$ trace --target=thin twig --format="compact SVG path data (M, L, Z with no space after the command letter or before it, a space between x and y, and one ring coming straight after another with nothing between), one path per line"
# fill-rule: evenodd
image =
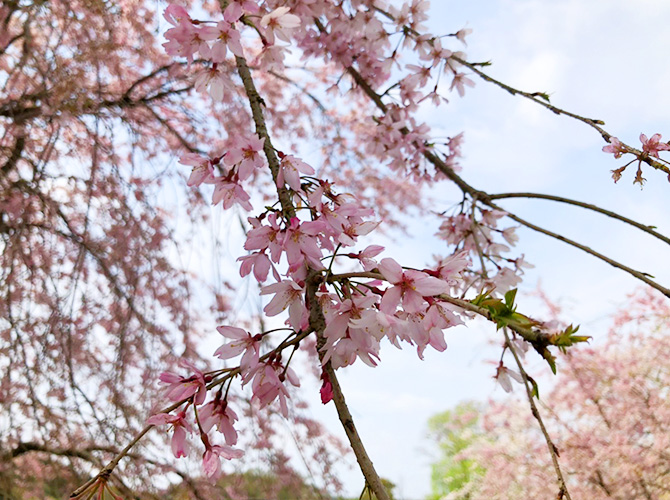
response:
M558 460L559 452L557 448L551 439L542 419L534 400L528 376L518 355L515 348L510 339L506 328L502 328L506 341L506 345L510 350L516 362L523 380L524 386L531 410L534 417L537 421L547 444L559 485L559 493L557 496L558 499L566 498L567 500L571 500L571 498Z
M468 62L456 56L452 55L450 58L468 68L484 80L497 86L513 95L519 95L550 110L555 114L569 117L579 121L597 130L597 131L608 144L613 136L602 127L605 123L601 120L584 117L553 105L547 100L541 97L543 93L530 93L515 88L493 78L479 69L477 64ZM640 150L632 147L620 140L622 148L627 152L634 155L640 160L654 168L670 175L670 168L654 158Z
M624 271L663 293L666 297L670 298L670 289L663 286L650 279L647 274L633 269L598 252L582 244L529 222L513 214L502 209L493 204L488 205L500 210L506 212L507 217L533 230L551 237L575 247L615 267Z
M109 476L118 464L120 460L126 456L132 447L136 445L149 430L155 426L150 424L145 427L132 439L130 443L113 458L98 474L94 476L72 493L70 497L75 497L79 495L96 482L99 478ZM271 351L260 357L259 361L262 362L282 351L287 348L298 344L313 332L309 330L298 334L292 339L283 341L281 344ZM240 374L240 367L227 370L224 375L216 378L206 386L208 390L227 381L227 380ZM174 403L156 413L170 413L193 398L193 395Z
M544 199L576 206L597 212L625 223L633 226L657 238L670 245L670 238L667 237L655 231L651 226L645 225L609 210L601 208L595 205L559 196L538 193L522 192L514 193L502 193L489 195L488 199L493 200L501 199L518 198Z

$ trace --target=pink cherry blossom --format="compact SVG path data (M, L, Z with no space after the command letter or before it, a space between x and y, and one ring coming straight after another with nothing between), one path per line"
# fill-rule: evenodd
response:
M234 423L238 420L237 414L233 411L225 400L215 400L208 403L199 410L199 418L203 432L208 433L215 425L219 432L223 434L228 445L233 446L237 443L238 435L234 427Z
M168 385L166 391L167 397L173 401L182 401L195 395L194 403L199 405L203 403L206 396L206 379L203 373L188 361L182 358L179 362L179 366L189 369L195 374L187 378L171 372L163 372L159 377L160 381Z
M223 100L224 92L226 87L229 83L229 81L219 69L215 63L212 67L202 70L196 77L194 85L196 91L201 92L207 91L211 97L215 102L219 102Z
M261 221L255 218L248 219L253 229L249 231L244 247L247 250L270 250L270 257L273 262L279 263L283 250L284 237L281 228L277 222L277 214L271 213L267 218L269 225L262 225Z
M322 385L320 389L320 395L322 404L326 404L333 399L333 391L332 384L329 377L327 373L322 368L322 372L320 377L322 381Z
M508 393L512 391L512 380L513 380L520 384L523 384L523 378L517 371L509 369L500 363L497 369L496 375L494 377L502 387L504 391Z
M374 294L365 295L355 294L351 297L336 303L332 309L328 312L326 329L322 332L327 341L322 349L326 352L322 362L330 360L335 368L346 366L353 364L357 358L370 366L376 366L379 355L379 340L367 330L365 321L361 321L363 315L367 312L373 312L372 306L378 302L378 296ZM375 328L380 328L375 316Z
M243 374L251 372L255 368L259 361L260 342L262 338L261 334L253 336L248 332L240 328L228 326L218 326L217 331L224 336L232 341L219 347L213 354L222 359L229 359L237 356L243 354L240 364L240 369Z
M424 302L423 297L437 295L448 292L449 286L446 282L419 271L411 270L403 271L402 267L393 259L386 258L381 261L378 267L385 279L394 285L385 291L380 306L380 310L388 314L392 314L401 300L404 310L411 313L420 311L423 307Z
M470 79L463 73L455 73L453 77L452 83L450 89L451 90L456 89L460 97L463 97L465 93L465 86L474 87L474 82Z
M253 271L254 276L258 282L264 282L267 278L272 264L267 255L263 252L255 252L249 255L240 257L237 260L242 262L240 269L240 274L243 278L248 275Z
M249 211L253 209L253 207L249 201L250 197L239 183L231 182L227 181L223 178L219 177L214 179L215 187L212 198L212 204L215 205L222 202L224 209L228 209L237 204L241 206L245 210Z
M241 458L244 454L243 450L236 449L226 445L208 445L203 455L203 470L206 476L212 480L215 480L219 478L221 474L221 464L220 459L223 458L227 460L231 460L237 458Z
M215 63L220 63L225 61L228 49L236 56L243 57L243 49L240 40L240 33L228 22L224 20L217 23L216 27L210 26L203 27L200 33L200 38L210 41L216 40L207 53L203 53L203 50L200 51L203 56L210 59Z
M214 171L209 159L195 153L187 153L180 158L179 163L193 167L191 174L187 182L187 186L196 187L206 182L212 182L214 179Z
M465 28L460 30L455 34L455 37L465 45L467 45L465 39L468 35L472 33L473 30L469 28Z
M370 245L357 254L355 257L359 259L365 271L370 271L377 267L377 262L372 258L384 251L384 247L379 245Z
M174 4L169 4L165 10L163 15L168 22L174 26L178 26L182 21L192 21L187 11L181 6Z
M288 417L288 408L287 401L289 394L282 380L288 380L294 387L299 387L300 383L298 378L294 371L289 367L285 367L278 362L264 364L255 374L252 383L252 391L255 398L259 401L262 406L266 406L276 399L278 399L280 404L280 412L284 417Z
M266 161L262 154L265 139L254 135L235 138L235 146L230 149L229 153L225 156L224 161L227 166L232 166L237 165L239 179L243 181L249 178L255 169L266 166Z
M615 137L610 137L610 143L602 148L602 151L608 153L612 153L616 159L620 158L623 154L627 152L626 147Z
M657 133L652 136L649 140L645 134L640 134L640 140L643 146L643 152L649 155L654 157L659 158L659 151L666 151L670 150L670 146L666 143L661 142L661 134Z
M261 26L266 29L266 35L270 44L274 44L274 38L275 36L281 40L290 43L293 31L300 26L301 22L298 16L289 13L290 7L279 7L270 13L263 16L260 23Z
M313 168L299 159L291 155L283 155L280 164L280 168L277 177L277 185L281 187L286 183L295 191L300 191L300 173L308 175L313 175L315 172Z
M186 432L192 432L192 426L185 420L186 414L182 411L175 415L171 415L166 413L160 413L152 416L147 420L147 424L154 425L172 425L173 429L173 434L171 442L171 445L173 453L176 458L186 457Z
M323 256L316 237L323 233L326 227L326 222L319 220L302 222L297 218L293 218L290 225L287 229L283 245L288 262L292 269L296 269L304 264L305 258L314 269L323 269L324 267L320 260Z
M289 310L289 324L297 330L301 329L307 319L307 312L303 300L304 288L292 280L283 280L280 282L265 286L261 290L261 295L276 294L265 307L264 312L269 316L274 316L288 308Z

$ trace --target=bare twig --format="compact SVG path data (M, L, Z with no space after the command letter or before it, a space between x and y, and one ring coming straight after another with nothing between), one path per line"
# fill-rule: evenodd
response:
M607 216L633 226L655 237L670 245L670 238L669 238L653 230L653 226L648 226L609 210L601 208L595 205L559 196L545 194L525 192L519 192L515 193L502 193L489 195L488 199L492 200L516 198L544 199L581 207Z
M523 380L524 386L531 410L534 417L537 421L547 444L559 485L559 493L557 496L558 499L566 498L567 500L571 500L571 498L558 460L559 452L548 433L534 400L528 376L518 355L513 344L510 340L506 327L502 329L506 340L506 345L510 350L515 360Z

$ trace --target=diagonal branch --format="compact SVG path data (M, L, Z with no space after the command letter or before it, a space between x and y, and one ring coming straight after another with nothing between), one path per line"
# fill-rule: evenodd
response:
M633 226L655 237L670 245L670 238L669 238L653 230L654 226L648 226L609 210L601 208L595 205L559 196L545 194L524 192L517 193L504 193L489 195L487 199L491 200L517 198L545 199L576 206L597 212L607 216L618 220Z
M423 156L438 170L455 183L465 193L469 194L475 201L479 200L487 206L506 213L509 218L529 228L575 247L615 267L624 271L659 291L670 298L670 290L650 279L647 274L635 270L585 246L575 241L526 221L494 204L489 194L476 189L463 180L458 174L427 146L416 144L416 146L421 148ZM386 112L387 108L381 98L353 66L346 66L346 70L361 89L376 105L381 111ZM320 31L326 33L325 28L319 20L315 18L315 24ZM410 131L404 126L400 131L406 136Z
M482 64L470 63L456 56L450 58L467 67L484 80L497 86L515 96L519 95L533 102L542 106L556 114L566 116L579 121L595 129L608 144L613 136L603 128L604 122L601 120L588 118L568 111L553 105L542 97L545 94L539 93L530 93L515 88L493 78L479 69ZM647 154L622 142L622 146L627 152L632 154L642 161L654 168L670 175L670 168Z
M551 439L542 419L533 397L528 376L518 355L514 346L510 340L506 327L502 329L506 340L506 345L510 350L515 360L523 379L523 383L532 413L534 417L537 421L544 437L551 456L559 487L559 492L557 496L557 500L561 500L564 498L571 500L571 498L558 460L559 452L557 448Z
M328 362L323 366L331 381L334 397L333 399L340 419L366 481L379 500L391 500L380 477L377 473L357 432L351 415L331 364ZM246 61L243 57L236 56L236 61L238 72L241 78L250 104L257 133L264 141L264 149L275 185L279 169L279 162L271 143L264 117L262 107L264 103L257 91L249 68ZM319 284L315 271L308 267L308 274L310 278L307 283L306 303L310 311L310 329L316 332L318 340L317 345L322 338L326 324L322 309L316 295ZM295 216L295 210L288 189L284 186L276 186L284 217L289 220ZM228 4L227 0L219 0L223 9Z

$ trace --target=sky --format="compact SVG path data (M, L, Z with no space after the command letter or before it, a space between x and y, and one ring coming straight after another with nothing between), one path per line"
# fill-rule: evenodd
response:
M465 27L473 29L466 50L470 61L493 61L487 73L522 90L548 92L554 105L606 122L608 132L639 148L638 134L664 133L670 139L669 55L670 37L665 21L670 17L670 1L577 0L433 0L429 30L435 34L451 33ZM449 105L437 112L426 108L421 117L432 126L435 137L465 132L462 176L473 186L492 192L527 191L560 195L608 208L670 234L668 216L670 186L666 176L647 167L645 189L633 184L634 166L614 185L610 171L626 163L600 151L605 144L597 132L569 118L561 117L473 77L477 84L462 99L452 93ZM477 323L447 331L447 352L429 352L421 362L412 349L383 348L381 364L373 369L361 364L338 371L355 422L379 473L397 484L396 498L416 500L430 493L430 463L438 455L427 435L428 418L467 399L487 400L505 395L492 378L501 341L493 326ZM534 266L520 287L520 310L541 315L542 309L531 293L539 286L564 308L565 320L580 324L584 334L594 336L594 342L607 331L609 314L626 304L628 294L643 285L632 277L564 244L520 228L518 249ZM670 285L669 255L661 242L601 215L547 201L507 200L499 204L521 217L607 253L610 257L655 276L661 284ZM410 228L411 238L397 236L387 243L387 253L402 262L417 261L417 252L425 250L425 261L443 249L433 235L437 228L429 223ZM316 398L312 403L312 414L326 423L331 431L345 439L332 406L321 406ZM349 494L358 496L364 483L354 465L342 473ZM443 186L432 195L446 207L459 199L455 191ZM547 373L541 362L529 360L530 374ZM541 380L550 387L550 376Z

